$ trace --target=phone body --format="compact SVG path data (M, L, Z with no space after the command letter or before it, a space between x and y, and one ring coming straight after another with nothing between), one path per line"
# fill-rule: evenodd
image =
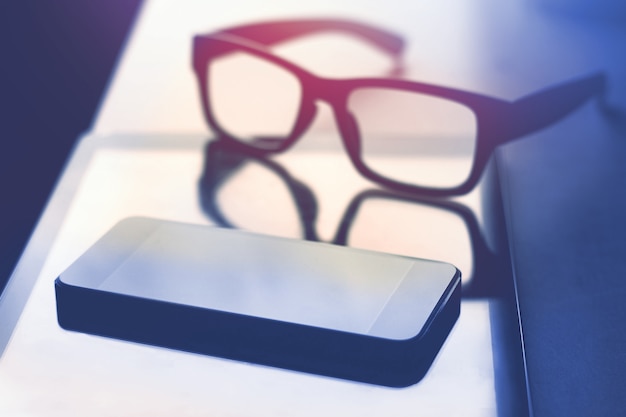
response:
M274 237L234 230L145 218L128 218L117 224L55 280L58 322L65 329L304 372L392 387L404 387L416 383L425 375L459 315L460 303L460 271L446 263L355 249L329 244Z

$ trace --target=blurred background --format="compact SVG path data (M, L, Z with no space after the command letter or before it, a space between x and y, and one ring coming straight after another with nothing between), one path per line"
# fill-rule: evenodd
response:
M408 79L464 89L511 100L560 81L601 70L609 75L608 101L626 108L626 4L616 0L514 0L372 1L322 0L311 3L283 1L172 1L100 0L87 2L60 0L54 2L28 1L0 3L0 287L7 280L80 134L87 132L106 134L208 135L191 66L191 37L195 34L258 20L297 17L342 17L367 21L403 35L409 41L405 57ZM517 272L530 278L520 288L543 303L539 309L528 308L527 323L539 331L529 343L545 348L533 370L534 393L547 415L555 415L560 406L568 409L560 415L586 415L602 404L601 414L609 415L613 404L619 404L623 379L615 353L621 349L624 331L617 325L595 337L591 331L626 315L615 298L590 303L566 304L588 287L570 285L568 278L582 274L602 284L603 277L622 278L623 217L609 208L624 206L623 168L624 148L604 138L611 135L600 113L587 106L562 128L531 137L507 147L503 160L511 170L513 188L533 189L537 194L520 193L510 201L520 224L512 223L511 233L520 240L517 255L533 260ZM347 69L341 59L347 48L359 55L354 45L335 44L330 54L315 55L316 44L281 51L292 58L329 71L358 71L376 62L357 59ZM608 294L616 287L601 287ZM570 178L565 187L558 181Z

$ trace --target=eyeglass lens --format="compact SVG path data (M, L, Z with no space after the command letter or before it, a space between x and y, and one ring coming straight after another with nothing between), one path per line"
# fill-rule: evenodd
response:
M452 101L410 91L385 88L360 88L353 91L348 98L348 109L355 117L359 132L361 147L361 160L372 171L383 177L406 184L438 188L450 188L462 184L469 176L472 166L476 149L476 120L473 112L468 108Z
M233 53L211 61L208 68L207 85L209 102L217 122L226 133L233 138L251 144L259 145L263 139L281 140L289 136L295 124L301 106L302 90L299 80L291 73L283 68L270 62L249 54L241 53Z

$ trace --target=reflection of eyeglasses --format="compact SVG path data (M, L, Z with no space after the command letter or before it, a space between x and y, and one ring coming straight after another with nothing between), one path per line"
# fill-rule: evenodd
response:
M474 214L468 207L451 201L421 198L384 190L367 190L356 195L348 205L331 243L410 256L434 258L454 263L464 274L463 292L465 297L482 297L496 294L508 270L503 260L488 248ZM209 142L206 149L203 173L199 183L200 201L204 212L217 224L224 227L249 229L259 232L261 227L271 227L271 232L314 241L321 241L316 229L318 206L314 192L277 162L260 156L240 152L233 148L230 142L218 140ZM465 249L451 258L448 250L455 243ZM242 213L237 213L242 204L246 210ZM262 199L255 198L255 193L261 193ZM425 230L430 226L435 225L436 230ZM229 187L233 187L233 195L229 196ZM398 215L402 215L402 221L397 221ZM263 183L267 189L259 189Z
M598 74L552 87L512 102L460 90L392 78L332 79L319 77L270 52L267 47L301 36L323 31L342 31L362 38L395 58L396 64L403 44L401 39L384 31L354 22L338 20L309 20L276 22L238 27L194 38L193 61L200 87L203 107L208 124L221 136L259 154L277 153L288 149L309 127L316 113L315 101L325 101L332 107L338 127L352 162L360 173L371 180L395 190L420 193L433 196L456 195L468 192L475 186L493 150L497 146L543 128L564 117L594 95L605 91L605 75Z

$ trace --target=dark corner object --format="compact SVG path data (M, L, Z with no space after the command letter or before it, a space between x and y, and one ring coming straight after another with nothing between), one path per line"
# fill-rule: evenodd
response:
M0 1L0 100L2 137L0 141L0 294L8 282L47 202L79 135L89 129L106 86L128 33L140 10L142 0L91 0L87 2L68 0L56 0L52 2L20 1Z
M107 277L87 277L80 284L64 282L64 272L55 282L58 322L64 329L184 351L353 381L398 388L410 386L420 381L428 371L459 315L461 293L460 274L458 269L423 325L416 335L407 339L394 339L293 323L131 295L98 289ZM224 229L217 229L227 233L239 233ZM121 256L121 252L111 257Z

